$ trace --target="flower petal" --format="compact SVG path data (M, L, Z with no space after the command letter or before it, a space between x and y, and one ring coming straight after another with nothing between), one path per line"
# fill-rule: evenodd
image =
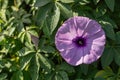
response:
M76 21L77 30L77 34L78 36L82 36L84 31L87 26L87 25L90 20L89 18L85 17L75 17Z
M97 57L95 55L96 53L90 49L92 47L87 48L89 47L86 48L85 46L84 50L84 54L83 63L88 64L89 64L97 60Z
M95 61L101 57L99 56L101 56L104 49L104 46L102 45L97 45L91 44L87 44L87 47L84 47L84 58L83 62L86 64L89 64Z
M58 31L60 32L56 34L56 38L59 40L67 40L72 41L72 40L74 36L72 36L70 32Z
M61 51L62 51L73 48L74 46L71 41L63 40L57 40L56 38L56 42L55 42L58 50Z
M105 44L105 34L103 30L100 31L93 35L89 37L88 38L86 43L90 43L99 45L104 46Z
M72 65L73 64L76 62L74 61L73 60L74 55L75 56L77 49L78 48L71 48L73 49L68 49L60 53L62 57L63 57L65 61Z
M86 64L89 64L97 60L96 56L94 55L95 53L94 51L90 51L88 55L87 53L84 57L84 62L82 63ZM94 54L93 54L93 53L94 53Z
M95 44L96 45L92 44L91 49L91 50L95 52L93 53L96 57L97 59L101 56L104 49L104 46L103 45L99 45Z
M83 49L81 48L82 49L78 48L80 49L76 48L72 48L72 49L67 50L61 53L61 55L65 60L67 62L72 65L76 66L83 63Z
M90 36L95 34L101 30L101 28L100 23L99 25L96 21L92 20L88 23L88 24L84 31L83 36L84 37L90 37Z
M63 23L63 26L62 24L60 31L61 29L61 32L65 33L69 33L73 38L77 36L76 32L76 28L77 28L75 25L75 19L73 18L71 18L69 19Z

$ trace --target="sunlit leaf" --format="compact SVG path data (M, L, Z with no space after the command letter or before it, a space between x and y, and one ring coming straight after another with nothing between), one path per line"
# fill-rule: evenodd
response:
M15 30L15 27L11 27L13 28L10 28L8 32L9 32L9 36L11 36Z
M28 54L20 57L20 62L21 70L22 70L28 65L34 54L32 53L34 52L28 52L30 53L26 53Z
M27 42L31 44L31 36L29 32L26 32L25 38Z
M86 5L90 3L90 0L80 0L79 4L80 2L80 5Z
M76 1L74 0L60 0L61 2L66 3L72 3Z
M18 35L18 38L20 38L21 42L24 42L25 36L25 34L26 33L22 32Z
M6 21L6 9L8 5L8 0L3 0L5 1L1 1L0 4L0 16L2 19Z
M22 4L22 1L20 0L15 0L14 3L15 6L18 7Z

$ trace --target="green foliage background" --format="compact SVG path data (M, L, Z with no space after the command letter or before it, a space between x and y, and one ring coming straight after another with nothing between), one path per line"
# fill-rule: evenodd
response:
M119 6L120 1L118 0L0 0L0 80L120 80L120 4ZM61 25L64 21L73 16L85 16L95 20L99 22L104 30L107 38L106 42L106 46L102 56L99 60L89 65L83 64L76 67L68 64L62 59L57 50L55 46L54 40L55 34L57 30Z

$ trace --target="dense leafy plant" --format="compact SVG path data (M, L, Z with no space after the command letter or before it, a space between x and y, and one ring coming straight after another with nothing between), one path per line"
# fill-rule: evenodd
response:
M119 0L0 0L0 80L119 80L120 78L120 31L120 27L119 29L120 23L120 11ZM105 32L107 38L106 43L107 41L106 46L103 54L101 58L97 61L96 62L89 65L83 64L76 67L70 65L65 62L61 57L55 46L54 40L55 34L57 30L64 21L73 16L85 16L98 21L102 26Z

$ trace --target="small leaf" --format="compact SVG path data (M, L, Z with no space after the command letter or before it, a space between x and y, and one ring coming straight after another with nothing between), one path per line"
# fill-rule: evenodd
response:
M57 74L56 74L52 80L63 80L61 76Z
M88 69L89 65L85 64L81 64L83 65L80 65L82 73L83 72L86 76L88 72Z
M98 18L104 15L107 11L106 6L102 4L103 5L98 6L94 12L94 16L97 18ZM102 18L102 20L103 20L103 19Z
M67 73L64 71L60 71L58 72L62 78L62 80L69 80Z
M100 71L96 73L95 78L99 77L102 78L110 80L107 78L113 77L115 75L110 67L106 67L106 68L103 69L105 70L100 70Z
M110 65L113 60L114 54L113 55L114 52L112 48L110 47L107 48L106 47L101 58L102 67L105 67Z
M52 33L56 27L58 23L60 15L60 11L58 7L55 5L54 12L54 14L52 16L50 26L50 34L52 34Z
M46 80L53 80L54 76L55 76L55 72L53 72L49 74L48 73L45 79Z
M41 7L49 3L51 0L36 0L35 5L35 7Z
M1 73L0 76L0 80L5 80L7 78L7 74L5 73Z
M45 36L49 38L50 36L50 31L49 27L47 23L47 21L44 21L43 27L43 31L45 35Z
M32 35L37 36L35 37L39 37L39 36L36 30L33 29L35 28L31 29L28 29L28 32ZM37 27L36 29L38 29ZM36 26L35 25L35 27L36 27Z
M31 0L25 0L26 4L29 4Z
M102 70L98 72L97 73L95 76L95 78L99 77L106 78L107 73L103 70Z
M116 34L116 41L119 45L120 43L120 32L119 30Z
M21 0L17 0L15 1L14 2L15 6L18 7L22 4L22 1Z
M41 63L41 67L45 68L47 71L50 71L51 67L51 65L48 59L41 54L39 53L36 55L38 55L40 63Z
M28 43L31 44L31 37L30 33L26 32L25 34L25 38Z
M34 52L30 52L28 53L27 54L27 55L20 57L20 62L21 70L23 70L29 63L33 56L33 54L32 53Z
M93 0L93 1L96 6L98 2L99 3L100 0Z
M31 80L31 79L30 75L28 71L23 71L24 80Z
M1 35L0 38L0 45L4 45L6 40L6 38L5 37Z
M24 14L22 17L22 19L25 19L31 16L31 14Z
M114 52L115 56L114 57L116 64L118 64L120 67L120 46L115 48L114 47Z
M18 37L21 41L23 44L25 37L25 32L20 32L18 36Z
M17 28L13 27L11 28L10 28L8 32L9 34L9 36L11 36L15 30Z
M33 57L30 63L31 63L29 69L32 80L38 80L39 74L39 70L40 66L37 54L34 56Z
M28 18L24 19L22 19L23 23L27 23L30 24L31 22L32 21Z
M42 52L47 53L51 53L55 52L55 49L51 46L44 46L41 50Z
M110 77L106 79L108 80L120 80L115 78L117 77L113 76L115 77Z
M120 68L119 66L118 73L116 74L120 75ZM119 77L120 77L120 76L119 75Z
M102 69L105 69L103 70L109 74L113 74L113 72L111 68L109 67L105 67Z
M98 77L93 80L106 80L104 78Z
M37 24L42 26L42 25L44 22L46 18L48 13L51 9L51 4L48 4L44 6L39 8L35 17L35 22L36 20Z
M114 22L115 21L110 18L111 17L106 16L102 16L104 17L101 17L101 19L103 22L104 23L110 24L108 25L115 29L117 29L118 28L116 23Z
M72 17L73 16L72 9L71 10L70 6L57 2L56 2L60 9L62 15L66 18Z
M106 3L109 9L113 12L114 10L115 0L105 0Z
M74 68L66 63L62 63L62 64L58 66L58 69L61 71L66 71L68 73L74 73L75 72Z
M79 4L82 5L86 5L90 3L90 0L80 0Z
M74 0L60 0L61 2L66 3L72 3L76 1Z
M108 22L102 21L100 21L101 24L105 32L106 36L113 40L115 40L115 34L112 24Z
M12 80L24 80L22 71L18 70L20 71L14 72L14 73L11 79Z
M6 11L8 6L9 0L5 0L1 2L0 3L0 16L5 22L6 20ZM0 0L0 1L1 1L2 0Z

